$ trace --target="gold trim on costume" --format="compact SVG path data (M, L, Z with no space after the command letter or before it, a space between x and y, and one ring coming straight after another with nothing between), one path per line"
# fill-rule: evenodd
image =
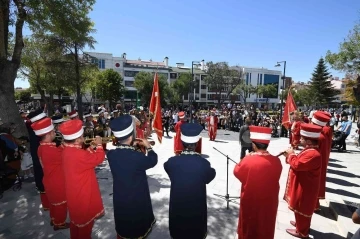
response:
M122 239L142 239L146 238L148 234L149 234L152 229L153 225L156 223L156 219L154 219L154 220L151 224L148 230L145 234L146 235L141 236L137 238L129 238L123 237L118 234L117 235Z
M57 206L67 203L67 201L63 201L59 203L51 203L51 205L56 206Z
M105 214L104 211L104 210L103 208L100 212L95 215L92 219L87 222L83 224L76 224L72 221L73 224L78 227L84 227L93 221L97 219Z
M56 146L56 143L52 142L48 143L44 142L40 142L40 145L49 146Z
M70 147L80 149L82 149L82 145L76 144L72 144L64 143L63 145L66 147Z
M312 217L312 214L310 215L305 214L298 211L294 209L289 206L287 207L295 213L297 213L305 217Z

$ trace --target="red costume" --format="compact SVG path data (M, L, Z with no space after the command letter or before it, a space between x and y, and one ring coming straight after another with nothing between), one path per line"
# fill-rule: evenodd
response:
M322 160L321 167L320 185L319 189L318 198L319 199L325 199L326 183L326 178L327 168L329 160L331 148L332 137L331 128L325 125L329 122L331 118L331 114L330 116L321 111L316 111L313 116L312 121L315 124L321 127L323 127L322 130L319 140L319 151L321 155L321 162ZM315 210L320 210L320 204L318 199L316 206L315 205ZM329 138L329 134L331 134L331 138Z
M297 148L299 143L300 143L300 128L301 122L297 120L295 121L294 121L291 127L291 143L292 147Z
M65 229L69 227L66 223L67 213L67 205L65 192L64 171L63 173L62 160L61 155L63 147L56 147L56 142L45 142L41 141L37 151L40 162L44 173L42 181L44 186L46 190L46 196L49 202L50 215L51 223L54 227L54 230ZM32 124L31 126L37 136L44 136L54 131L54 127L50 118L45 118Z
M65 175L65 187L69 213L71 222L70 227L70 234L72 239L86 239L91 238L91 232L94 224L94 220L100 217L104 214L104 208L94 168L104 161L105 154L101 144L97 145L97 149L95 150L90 147L86 150L82 149L81 145L65 143L62 154L64 175ZM83 131L81 121L79 120L72 120L64 123L60 126L60 130L65 140L74 140L82 136Z
M238 231L237 229L239 239L255 239L259 238L264 239L273 239L275 230L278 204L279 190L279 180L281 175L282 167L281 163L278 157L273 156L266 151L261 152L259 151L248 154L239 164L237 164L234 169L234 175L239 179L242 184L241 189L240 212L239 214ZM250 126L250 137L253 142L266 143L263 141L268 141L267 145L270 141L271 135L271 128L254 126ZM264 139L263 135L267 135L268 140ZM265 211L267 216L262 215ZM251 133L257 133L255 136Z
M185 120L185 113L183 112L179 112L178 115L180 119L180 121L176 123L175 127L174 127L176 134L174 138L174 151L175 155L176 155L180 154L183 150L183 145L181 139L181 132L180 128L182 124L186 123Z
M296 222L291 222L292 225L296 226L296 230L292 229L287 229L287 232L292 235L296 235L299 237L307 238L310 229L311 219L317 200L319 190L321 170L321 156L317 145L315 146L308 146L297 155L294 153L288 155L286 161L290 166L284 198L284 200L288 203L289 209L293 211L295 215ZM301 124L301 134L304 138L319 139L322 130L319 126L307 124Z
M218 118L214 115L207 117L208 130L208 134L211 141L214 141L216 137L217 131Z

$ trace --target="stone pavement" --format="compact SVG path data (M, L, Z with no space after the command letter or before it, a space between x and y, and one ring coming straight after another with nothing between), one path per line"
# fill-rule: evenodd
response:
M208 159L215 169L217 174L214 180L207 186L208 202L208 239L234 239L238 237L236 233L239 205L234 203L230 203L230 209L226 210L226 202L213 194L226 195L226 158L214 149L213 146L237 162L239 161L240 149L238 141L238 133L219 130L217 139L214 143L208 139L206 130L202 134L203 138L202 151L204 157ZM40 199L32 182L24 182L22 190L17 192L9 191L4 192L4 198L0 200L0 238L69 238L69 230L54 232L49 225L49 214L41 210ZM156 143L154 149L158 154L158 164L147 172L153 208L157 221L148 239L170 239L168 228L168 208L170 189L170 181L163 168L163 164L169 157L173 156L173 133L170 133L170 138L165 137L162 144ZM355 162L359 157L358 150L353 146L349 146L350 153L344 153L332 152L330 161L327 188L327 198L344 206L344 200L349 202L360 203L359 189L360 181L360 162ZM311 237L318 239L334 239L347 238L342 236L357 229L348 217L345 217L343 223L352 228L345 228L341 227L335 217L328 200L323 200L321 214L314 214L312 221ZM108 165L105 161L101 166L96 169L106 211L106 215L95 223L93 231L93 238L116 238L112 207L112 180ZM280 157L283 163L283 169L280 181L280 188L278 212L276 226L275 239L282 239L293 238L285 232L285 228L291 228L289 221L294 219L293 213L287 208L287 204L282 200L289 166L284 163L284 157ZM229 196L240 196L240 183L233 175L234 163L230 162L229 167ZM276 155L288 147L288 139L282 138L280 139L272 139L269 150L272 154Z

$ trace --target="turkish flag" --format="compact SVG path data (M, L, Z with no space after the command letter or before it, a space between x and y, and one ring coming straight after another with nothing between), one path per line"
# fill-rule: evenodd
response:
M152 95L150 103L149 111L153 116L152 127L155 131L157 135L158 139L160 143L162 142L163 130L161 114L161 108L160 93L159 88L158 77L157 73L155 73L154 80Z
M289 89L287 98L285 103L284 110L284 114L282 120L282 125L287 129L289 129L291 122L291 120L290 113L295 111L296 109L297 111L297 107L296 105L293 97L291 91L291 89Z

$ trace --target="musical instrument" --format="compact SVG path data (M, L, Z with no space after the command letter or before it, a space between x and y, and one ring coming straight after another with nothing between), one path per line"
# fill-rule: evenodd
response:
M87 146L92 144L91 143L95 140L95 136L94 138L87 138L84 140L84 144ZM112 137L105 137L103 138L102 139L102 143L105 144L111 141L112 141Z
M142 152L142 153L146 154L146 147L144 145L140 145L139 143L137 144L133 144L134 147L136 151ZM153 141L149 141L149 142L151 146L155 145L155 142ZM142 142L142 140L140 139L135 139L134 143L137 142Z
M285 151L282 152L275 156L278 157L279 157L285 154L287 152Z

